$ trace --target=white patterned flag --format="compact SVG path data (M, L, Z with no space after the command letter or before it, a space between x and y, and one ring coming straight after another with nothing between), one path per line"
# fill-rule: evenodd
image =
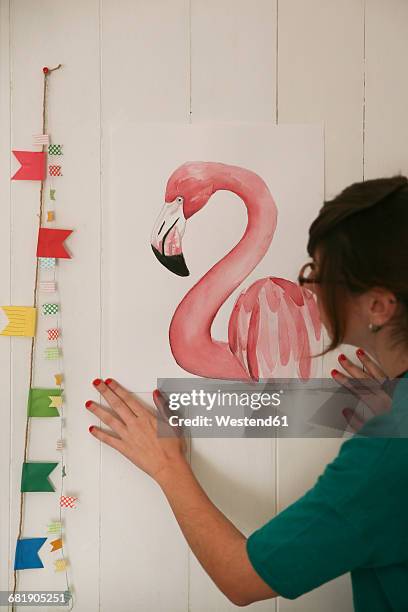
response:
M48 533L52 534L56 534L61 532L62 530L62 523L59 521L53 521L48 524Z
M49 135L45 134L36 134L38 135L33 135L33 144L36 145L49 145Z
M44 292L48 292L51 293L56 291L56 282L54 281L41 281L39 284L40 291Z
M61 355L61 349L58 347L49 347L44 350L45 359L48 360L57 360Z

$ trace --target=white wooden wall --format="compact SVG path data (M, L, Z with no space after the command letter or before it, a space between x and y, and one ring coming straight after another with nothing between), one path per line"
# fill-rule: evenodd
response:
M104 214L115 201L105 180L111 157L105 136L111 126L128 121L268 121L282 123L324 122L325 129L325 191L328 198L352 181L408 170L408 88L405 76L408 47L408 3L402 0L153 0L0 0L0 304L31 304L37 197L31 184L10 184L10 149L30 147L32 134L40 131L41 66L64 63L64 72L53 76L51 132L70 152L64 159L66 179L62 184L58 224L78 229L70 244L79 265L66 265L60 270L63 311L77 322L63 340L68 397L67 420L67 483L81 498L81 509L66 516L67 553L78 612L139 610L143 612L218 612L233 608L213 586L187 548L157 486L109 448L100 447L86 431L91 419L82 406L92 394L89 382L98 375L109 376L104 309L110 292L104 277ZM202 440L193 445L191 458L195 471L215 503L247 534L303 493L337 451L339 440L283 440L277 445L261 440ZM0 344L0 590L12 585L12 566L16 537L28 374L28 343L3 338ZM283 600L255 604L254 610L348 611L352 609L349 577L343 577L293 602ZM44 534L44 520L55 517L55 499L40 497L26 515L24 536ZM49 443L44 443L44 429L33 423L29 459L53 461L56 430L48 424ZM48 571L25 571L19 589L48 589ZM135 346L135 360L143 358L143 347ZM334 361L327 358L326 369L330 370Z

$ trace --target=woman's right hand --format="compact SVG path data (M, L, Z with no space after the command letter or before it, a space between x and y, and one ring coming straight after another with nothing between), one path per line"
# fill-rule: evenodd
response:
M348 376L337 370L332 370L332 377L350 391L369 408L372 413L370 417L364 418L356 414L355 410L348 408L343 409L343 414L350 427L355 431L359 430L369 418L388 412L391 408L392 402L392 398L383 388L383 384L389 379L377 364L360 348L356 352L357 357L361 363L362 367L354 363L343 354L339 355L338 361L345 371L347 372ZM361 384L353 384L353 381L357 381Z

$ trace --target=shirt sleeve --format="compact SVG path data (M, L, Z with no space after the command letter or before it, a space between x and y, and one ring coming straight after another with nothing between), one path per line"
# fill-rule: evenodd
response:
M247 553L254 568L263 580L278 594L289 599L293 599L343 574L359 564L362 544L352 526L333 508L320 498L318 487L308 491L305 495L259 529L252 533L247 540Z
M335 460L328 465L313 487L303 496L249 536L247 540L247 551L250 562L264 581L278 594L289 599L293 599L343 574L359 567L374 567L397 562L407 555L406 543L401 542L401 533L407 533L408 522L407 493L408 477L408 440L367 439L354 437L343 444Z

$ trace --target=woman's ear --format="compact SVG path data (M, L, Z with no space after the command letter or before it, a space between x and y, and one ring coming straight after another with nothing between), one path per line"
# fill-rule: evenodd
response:
M395 294L384 288L373 288L367 292L367 314L368 322L374 326L382 326L389 322L396 312L397 302Z

